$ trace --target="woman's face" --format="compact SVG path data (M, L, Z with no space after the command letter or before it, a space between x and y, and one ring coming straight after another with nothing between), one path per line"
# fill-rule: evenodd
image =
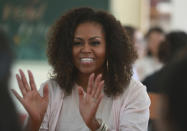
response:
M105 59L106 55L106 45L104 33L101 25L97 23L93 22L86 22L79 25L78 26L75 31L74 38L74 44L72 49L73 61L76 68L78 69L79 73L83 74L98 73L103 72L104 68Z

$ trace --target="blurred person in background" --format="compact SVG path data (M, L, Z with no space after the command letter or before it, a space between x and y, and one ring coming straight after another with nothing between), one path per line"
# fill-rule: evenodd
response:
M186 45L187 47L187 33L183 31L172 31L167 34L166 35L165 39L162 43L159 48L159 54L158 52L159 61L163 63L164 66L171 61L178 51L182 50ZM158 93L160 92L158 87L157 86L157 80L159 76L161 71L162 71L162 67L161 69L150 75L145 78L142 82L143 84L147 86L147 91L150 92Z
M147 76L158 70L162 67L162 65L159 61L158 56L158 48L160 44L164 39L165 35L163 29L159 27L152 27L147 33L145 36L146 46L147 47L145 56L140 59L137 60L135 64L136 65L138 74L141 81Z
M110 131L114 130L127 131L146 131L149 117L149 109L150 101L145 88L140 82L132 78L132 65L136 57L136 53L133 46L119 21L115 17L108 13L103 11L98 11L87 7L83 7L70 10L56 21L49 38L48 47L48 59L54 70L50 79L42 85L39 92L37 90L32 73L28 70L29 80L29 84L22 70L20 70L20 75L16 75L20 89L24 97L21 97L15 90L13 92L28 112L30 117L30 126L33 131L60 131L64 130L93 131Z
M187 33L186 33L183 31L173 31L166 34L165 39L160 45L159 48L158 54L159 60L164 64L162 65L167 66L171 61L175 55L185 47L187 46ZM151 104L150 109L151 113L150 117L150 121L149 125L150 131L154 131L155 129L155 120L157 120L159 116L158 115L156 112L157 112L158 105L157 100L159 99L161 91L159 86L158 83L159 78L162 76L163 68L161 68L161 69L146 77L142 82L147 88L148 93L151 99Z
M0 131L21 131L20 121L19 120L17 112L10 94L9 93L9 79L11 72L11 68L13 60L13 56L12 51L10 45L10 40L7 35L5 31L0 27L0 107Z
M129 25L125 25L124 28L127 33L129 37L132 42L133 43L134 43L135 50L137 51L137 59L142 58L144 55L144 51L145 53L144 48L145 48L144 45L145 47L144 42L143 33L136 28L134 27Z
M157 127L158 131L187 131L187 127L186 123L187 119L187 104L186 100L187 84L187 47L181 50L183 51L178 52L177 56L174 57L174 58L163 70L162 76L159 81L159 85L161 89L162 94L160 98L159 115L159 119L157 125Z

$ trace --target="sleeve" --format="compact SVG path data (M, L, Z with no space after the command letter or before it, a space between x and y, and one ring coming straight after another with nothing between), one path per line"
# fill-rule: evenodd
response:
M135 83L129 89L124 100L120 113L119 124L119 130L122 131L147 131L149 116L150 113L149 112L150 100L148 95L146 91L146 87L144 86L140 83Z

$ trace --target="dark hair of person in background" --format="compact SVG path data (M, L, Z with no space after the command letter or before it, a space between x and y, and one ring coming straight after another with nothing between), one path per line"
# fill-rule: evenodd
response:
M150 35L152 32L157 32L162 34L163 33L164 33L163 29L160 27L155 26L155 27L150 28L146 34L145 36L146 40Z
M56 80L62 89L68 94L70 94L76 79L76 73L77 75L76 69L73 63L72 52L73 41L75 30L79 24L87 22L95 22L101 24L103 31L105 35L106 43L106 57L104 73L105 84L107 88L104 87L104 92L109 96L116 96L121 94L126 86L123 86L128 84L130 80L132 75L132 71L131 67L136 57L136 53L134 49L133 45L129 40L120 22L116 20L113 16L103 11L95 11L89 8L84 8L80 9L74 9L61 17L56 23L53 27L51 34L49 38L48 47L47 53L49 62L54 69L53 73L51 76L51 78Z
M174 56L175 56L177 52L183 48L187 45L187 33L186 33L182 31L173 31L173 32L166 34L166 36L165 41L163 41L159 48L159 52L158 54L159 60L163 63L167 64L173 57Z
M160 27L159 26L155 26L155 27L150 28L146 34L145 33L145 38L147 41L152 33L164 34L164 30ZM148 49L147 54L148 56L152 56L152 54L150 50L151 49Z
M0 106L1 104L0 113L0 131L21 131L21 127L18 119L18 115L14 106L14 104L9 93L9 89L8 87L9 83L9 79L10 75L11 67L13 60L13 56L12 51L10 45L10 40L5 32L1 27L0 30Z
M163 130L168 131L186 131L187 129L186 123L187 119L187 112L186 114L187 108L186 96L187 88L187 62L187 45L185 48L178 52L176 57L174 57L173 61L167 65L168 66L164 68L162 76L159 82L159 86L161 87L164 98L162 99L163 103L161 106L161 119L161 123L166 129Z

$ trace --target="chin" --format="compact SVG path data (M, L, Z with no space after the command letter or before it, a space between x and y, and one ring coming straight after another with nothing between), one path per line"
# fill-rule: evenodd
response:
M83 74L90 74L95 72L95 70L91 69L83 69L79 71Z

